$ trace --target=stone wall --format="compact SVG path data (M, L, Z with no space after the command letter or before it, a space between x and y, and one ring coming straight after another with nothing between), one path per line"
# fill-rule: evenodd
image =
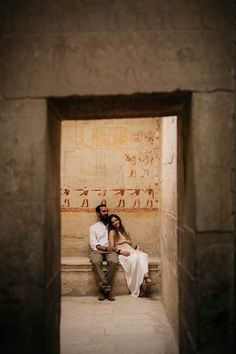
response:
M161 201L161 230L160 234L161 242L161 258L162 280L162 297L163 303L167 311L168 318L175 329L175 333L178 334L178 306L179 302L178 285L178 260L177 237L177 227L178 223L177 218L177 141L177 117L166 117L161 120L161 177L160 181Z
M231 189L233 162L231 153L233 144L233 107L232 94L224 92L216 92L212 93L193 93L192 117L191 121L183 120L183 136L188 132L185 142L183 157L185 164L184 179L184 204L182 196L178 203L180 217L178 230L179 260L180 331L180 342L182 351L186 348L191 353L195 353L198 347L200 352L219 353L223 352L232 353L233 349L231 333L233 326L233 301L234 253L233 198Z
M198 299L197 310L199 314L199 341L202 347L217 352L233 351L231 334L232 328L233 281L234 275L233 270L234 258L234 231L232 185L233 162L231 153L234 140L232 133L234 109L232 99L233 95L229 93L215 93L213 94L195 94L193 98L193 128L195 132L193 139L193 154L200 153L198 160L194 160L196 209L195 226L196 233L197 267L196 277L198 289ZM199 110L205 119L201 121L197 119ZM221 119L230 116L229 120ZM213 341L213 337L218 339Z
M4 353L10 352L21 353L23 346L33 348L35 354L44 344L46 323L58 344L57 323L48 318L45 322L45 290L58 276L50 272L51 281L42 276L45 264L50 264L54 253L59 255L56 239L52 240L47 263L43 253L47 233L45 223L46 216L44 199L47 194L50 201L54 192L49 188L46 192L48 174L44 167L48 151L45 144L47 113L44 99L51 96L124 94L162 92L170 93L176 90L192 92L192 109L183 108L183 123L180 137L182 169L181 199L178 203L179 217L179 263L180 327L180 353L230 353L230 342L232 338L233 284L233 209L231 181L235 164L230 143L235 133L232 126L235 98L235 30L233 0L219 1L204 0L176 1L151 0L138 2L134 0L108 1L35 1L27 0L23 2L12 1L1 1L0 22L0 52L1 142L5 147L1 156L1 180L4 187L1 220L1 268L4 272L1 281L1 293L4 312L1 318L5 318L3 329L10 334L5 337ZM51 307L53 317L59 319L59 310ZM60 352L57 347L46 351L51 354ZM11 349L21 336L21 347L16 345ZM56 269L60 262L56 257ZM54 293L51 288L48 298ZM59 219L58 211L55 226Z
M1 353L28 353L57 352L59 347L60 287L60 249L59 245L60 229L60 220L56 211L59 205L59 196L56 188L59 180L59 170L58 149L54 149L60 142L55 140L61 135L56 133L55 117L48 123L47 112L47 106L45 100L36 100L0 101L1 147L1 163L2 209L0 221L1 232L0 262L2 269L0 300L1 333L0 344ZM47 328L46 335L42 336L45 330L45 323ZM53 123L53 131L49 128Z
M131 119L103 119L98 121L92 120L66 121L62 122L61 171L61 196L62 218L62 256L87 256L89 250L88 229L96 220L95 207L102 202L107 204L110 212L120 215L127 230L130 234L134 243L139 245L142 250L153 256L159 254L159 182L160 176L159 118L133 118Z
M213 4L211 0L189 1L182 0L166 2L162 0L151 0L138 2L134 0L110 1L104 0L95 2L90 0L77 2L73 0L65 1L43 1L39 2L26 0L23 7L14 0L2 3L1 20L3 57L1 65L3 72L2 91L5 96L14 98L25 97L66 96L72 94L86 95L91 94L109 94L141 92L164 92L178 89L187 90L200 90L234 89L232 72L230 68L234 65L233 56L233 0L226 0L223 4L220 0Z

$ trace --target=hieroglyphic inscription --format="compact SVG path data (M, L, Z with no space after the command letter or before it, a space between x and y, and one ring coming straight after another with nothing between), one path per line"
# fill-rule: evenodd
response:
M126 153L125 156L125 160L128 161L128 177L131 178L144 178L149 176L149 170L153 167L150 165L152 165L154 158L154 154L152 150L148 150L144 152L132 153Z
M70 189L66 188L64 188L64 190L63 188L61 192L62 198L62 208L70 207L70 199L69 195L70 193Z
M89 208L91 204L97 205L98 204L103 203L113 207L122 209L125 208L158 208L158 199L157 192L152 188L143 189L139 188L129 189L122 188L116 189L92 189L90 190L86 188L71 189L68 194L68 188L67 191L68 197L66 198L64 197L65 191L63 188L61 191L61 204L63 209L72 208ZM74 202L70 201L69 194L73 200ZM88 201L95 201L95 204Z
M127 139L127 128L125 127L97 127L93 129L92 134L92 139L93 145L97 147L98 148L110 148L114 149L122 147L126 145Z
M141 130L140 130L133 132L133 138L134 142L140 143L143 142L147 143L151 145L153 145L155 143L155 139L156 137L155 132L154 132L150 130L145 131Z
M77 120L77 145L75 151L67 151L62 176L62 194L61 205L64 210L75 209L90 210L100 203L106 203L110 208L127 209L131 210L143 208L149 210L159 208L159 192L158 188L159 168L159 123L158 118L144 118L140 119L108 120L88 122L81 122L81 130L79 126L80 122Z

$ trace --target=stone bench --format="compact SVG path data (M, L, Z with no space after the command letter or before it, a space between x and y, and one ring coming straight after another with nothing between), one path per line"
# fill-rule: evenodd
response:
M91 295L96 296L98 291L96 283L92 265L88 257L62 257L61 266L62 292L62 296L87 296ZM160 293L160 258L156 257L149 257L149 272L152 279L153 283L150 287L150 293ZM123 268L119 264L114 280L114 286L113 288L116 295L128 294L130 293L127 287L124 273ZM106 269L106 262L104 262L104 269Z

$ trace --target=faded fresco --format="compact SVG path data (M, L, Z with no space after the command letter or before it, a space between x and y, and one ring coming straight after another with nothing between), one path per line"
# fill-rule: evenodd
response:
M96 221L95 207L102 202L106 203L110 213L114 212L121 216L127 230L130 234L134 243L139 245L141 249L154 256L159 254L160 244L160 234L159 230L160 224L160 170L161 166L160 157L160 118L133 118L131 119L110 119L98 120L62 121L61 162L61 205L62 215L61 219L62 245L62 256L85 256L89 254L88 233L90 225Z
M81 211L94 212L94 208L102 202L107 204L110 209L129 211L141 210L148 212L157 211L159 207L159 177L160 173L159 122L159 118L141 118L137 119L119 119L79 121L62 121L61 175L61 207L64 212Z

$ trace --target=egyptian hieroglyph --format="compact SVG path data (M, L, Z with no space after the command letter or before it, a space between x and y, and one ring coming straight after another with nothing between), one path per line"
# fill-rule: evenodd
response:
M159 250L159 212L160 202L159 198L160 170L160 118L133 118L131 119L114 119L67 121L62 121L61 168L61 197L62 219L62 255L67 256L88 255L88 230L90 225L96 221L95 207L102 202L106 203L110 211L120 215L133 240L150 254L157 254Z
M62 168L61 183L61 205L63 211L94 211L94 207L104 201L110 208L131 211L142 209L149 211L157 210L159 206L159 193L158 189L160 152L159 145L159 120L155 118L144 118L140 119L116 119L96 121L62 121L62 153L61 164Z

